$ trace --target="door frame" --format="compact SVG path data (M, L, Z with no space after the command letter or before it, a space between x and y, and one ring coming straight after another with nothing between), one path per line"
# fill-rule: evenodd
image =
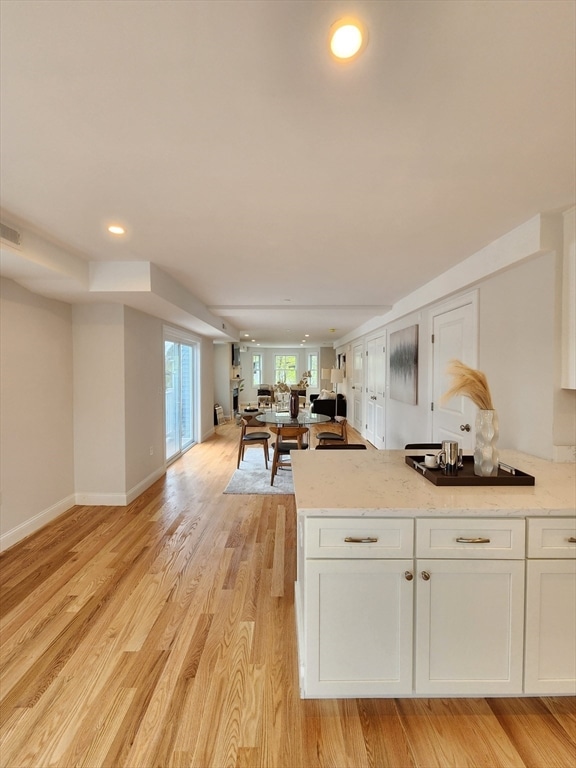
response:
M435 402L434 381L434 346L431 342L434 325L434 317L455 310L468 304L472 306L472 320L473 324L470 354L469 358L471 367L478 367L479 333L479 292L477 288L431 306L428 311L427 318L429 333L428 385L428 433L431 439L433 435L434 419L433 413L430 407L430 403Z
M164 459L166 465L173 463L198 442L200 390L200 357L201 343L200 339L187 332L164 324L162 336L162 376L163 428ZM191 402L190 406L191 414L191 440L183 449L181 445L178 451L168 459L166 455L166 397L165 354L166 342L171 342L181 345L186 345L192 349Z

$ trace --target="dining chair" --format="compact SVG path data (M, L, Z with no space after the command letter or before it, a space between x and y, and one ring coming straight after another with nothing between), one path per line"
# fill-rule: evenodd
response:
M366 450L367 446L363 444L359 444L347 443L345 444L332 442L331 444L320 444L316 446L316 450L332 450L336 449L347 450Z
M265 466L268 470L268 461L270 433L262 430L262 424L253 417L249 418L242 417L241 422L241 432L238 452L237 469L244 458L245 447L253 445L262 445L264 452ZM256 431L254 428L258 428Z
M303 426L281 425L271 425L270 430L278 436L274 444L274 450L273 454L270 485L274 485L274 479L279 468L291 468L290 452L293 450L303 450L308 449L308 443L304 438L308 435L309 431L308 427Z
M317 433L316 438L318 442L318 445L323 445L335 443L343 444L347 444L348 440L347 435L347 419L336 415L333 423L338 427L338 431L326 431Z

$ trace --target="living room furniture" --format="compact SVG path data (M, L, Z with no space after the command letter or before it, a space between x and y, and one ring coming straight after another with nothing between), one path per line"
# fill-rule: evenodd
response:
M274 390L272 386L264 386L257 389L257 401L258 407L271 408L274 401Z
M328 415L332 420L336 415L338 416L347 417L347 402L345 396L341 394L337 394L335 398L327 399L321 399L320 395L314 394L310 394L311 411L312 413Z

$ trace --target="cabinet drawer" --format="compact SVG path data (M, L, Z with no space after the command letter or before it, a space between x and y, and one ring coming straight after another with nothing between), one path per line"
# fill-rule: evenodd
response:
M413 557L413 537L414 523L413 519L353 518L308 518L306 522L305 547L305 557L310 558L372 559L387 558Z
M576 518L528 518L528 540L527 557L532 558L576 558Z
M518 519L472 519L445 518L441 519L418 519L416 531L416 557L440 558L499 559L523 559L525 555L525 521Z

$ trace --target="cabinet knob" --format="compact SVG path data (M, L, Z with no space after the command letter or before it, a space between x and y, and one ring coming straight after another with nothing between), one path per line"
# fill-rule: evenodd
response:
M427 581L431 579L430 574L426 571L422 571L421 574L421 578L425 581Z
M568 542L571 543L576 543L576 538L575 536L571 536L568 538Z
M460 430L464 432L470 432L471 428L470 424L468 423L464 424L461 424L460 426Z
M413 574L409 571L405 571L405 572L404 576L407 581L412 581L413 579Z

